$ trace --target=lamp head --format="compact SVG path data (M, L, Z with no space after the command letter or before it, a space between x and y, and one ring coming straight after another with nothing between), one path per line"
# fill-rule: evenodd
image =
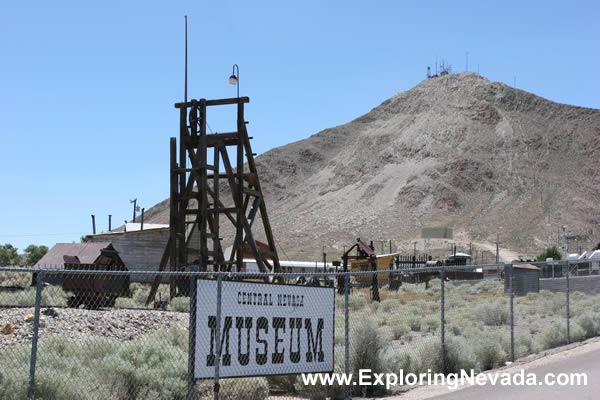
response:
M229 78L229 84L234 85L234 86L238 84L238 78L234 75L232 74Z

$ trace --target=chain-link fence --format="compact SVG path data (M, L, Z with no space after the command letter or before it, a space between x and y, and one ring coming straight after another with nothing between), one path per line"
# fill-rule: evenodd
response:
M389 388L382 385L306 384L299 372L331 372L358 375L362 368L374 373L452 373L462 369L482 371L562 345L600 335L600 275L590 262L564 262L413 268L388 271L304 274L172 273L53 269L0 269L0 399L42 398L47 399L188 399L345 398L396 394L408 388L399 384ZM373 282L377 282L380 301L372 301Z

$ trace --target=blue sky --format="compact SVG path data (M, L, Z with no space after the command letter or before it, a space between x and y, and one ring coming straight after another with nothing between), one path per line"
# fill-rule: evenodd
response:
M235 62L240 66L240 92L252 99L245 112L257 154L354 119L396 93L410 89L424 78L427 64L433 66L436 56L452 64L454 72L465 71L465 52L469 51L469 70L479 72L489 79L512 85L516 74L518 87L557 102L600 109L598 1L493 2L489 1L313 1L291 2L284 1L90 2L5 2L0 2L0 128L1 138L0 243L12 243L21 250L31 243L51 245L57 242L72 241L91 231L90 214L96 214L98 230L107 229L107 214L113 214L113 226L131 217L130 198L138 197L140 206L148 208L168 196L168 140L178 134L178 115L172 104L183 99L184 14L189 18L189 98L235 97L235 88L226 82ZM227 131L234 126L233 108L207 119L213 131Z

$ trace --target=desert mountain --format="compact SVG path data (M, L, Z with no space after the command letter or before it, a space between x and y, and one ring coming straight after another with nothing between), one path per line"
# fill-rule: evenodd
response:
M498 233L506 258L518 254L533 256L548 244L556 244L560 228L567 223L572 232L591 244L600 241L600 175L596 163L600 155L600 110L559 104L497 82L492 82L474 73L461 73L425 80L409 91L399 93L364 115L346 124L324 130L306 139L271 150L257 157L256 162L281 258L311 260L319 257L325 245L330 259L358 237L368 240L393 240L393 246L412 252L412 241L418 240L419 251L449 247L442 241L419 241L422 227L447 226L454 230L454 241L464 249L471 240L479 250L491 249ZM163 201L145 213L149 223L168 223L168 201Z

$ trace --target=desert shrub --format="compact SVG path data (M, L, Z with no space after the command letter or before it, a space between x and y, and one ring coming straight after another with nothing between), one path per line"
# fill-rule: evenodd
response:
M539 293L531 292L530 292L526 294L525 299L525 300L529 302L533 302L537 300L539 297Z
M421 330L421 322L422 322L421 318L417 317L411 317L410 319L409 317L408 323L411 330L417 332Z
M374 301L372 302L371 302L369 306L372 312L376 313L380 308L381 302Z
M448 332L456 336L460 336L461 335L463 330L461 324L459 323L451 323L446 326L447 333Z
M0 286L6 286L4 287L10 286L17 287L26 288L30 286L32 282L32 273L2 271L0 274Z
M267 376L266 378L270 389L278 389L287 393L295 393L297 385L301 384L300 375L276 375L272 376Z
M381 310L384 312L389 312L398 310L401 304L399 300L397 299L390 298L383 300L380 305Z
M508 354L504 349L505 347L505 339L500 332L482 332L479 336L475 337L475 341L473 347L480 369L483 370L491 369L502 365L507 360Z
M160 330L155 332L147 338L150 340L164 343L178 348L183 351L187 352L189 344L189 337L188 330L181 327L177 325L174 325L165 330Z
M520 334L515 336L515 357L520 358L532 353L533 347L532 349L533 342L531 336L522 334Z
M475 309L475 313L479 319L483 321L485 325L492 326L497 326L502 325L507 323L509 318L509 311L506 304L502 301L495 301L491 302L484 302L479 304Z
M51 286L44 287L42 291L41 304L43 306L50 306L65 307L67 304L67 294L63 291L62 287L54 285L49 285Z
M263 377L257 377L253 378L222 379L221 386L219 394L219 399L228 400L261 400L266 399L269 395L269 385L267 379Z
M586 312L581 315L576 319L576 323L582 328L586 337L592 337L600 335L600 317L596 313L590 312Z
M398 315L393 315L395 316L390 317L388 321L388 325L391 329L392 339L397 340L408 334L411 330L409 326L404 318Z
M185 396L187 386L186 382L187 372L187 353L176 347L162 341L150 340L130 342L117 352L109 355L100 361L100 371L109 378L112 395L118 398L146 398L150 397L164 399L181 398Z
M531 335L534 335L540 332L540 328L538 324L534 322L530 322L529 325L529 331Z
M402 338L408 334L411 330L409 326L404 322L403 321L389 326L391 326L391 330L392 336L394 340L398 340Z
M187 390L187 331L178 327L173 327L166 331L157 332L148 337L123 344L113 340L96 338L92 341L78 342L66 337L54 336L40 342L36 374L35 398L54 399L105 398L127 399L132 398L169 399L184 398ZM29 354L30 350L26 345L19 348L0 352L0 399L18 399L27 398Z
M447 335L445 341L446 373L460 372L461 369L467 370L476 369L476 358L471 348L462 337ZM411 366L412 372L421 373L427 372L429 368L433 372L442 372L441 338L438 336L433 336L425 339L421 342L419 348L412 351Z
M23 291L13 292L0 292L0 305L9 306L29 306L33 307L35 304L35 298L36 288L29 288Z
M471 347L467 343L464 338L459 336L449 335L446 338L445 350L446 354L446 372L452 373L453 372L459 372L464 369L465 370L476 369L477 364L475 355Z
M138 307L137 303L135 303L133 299L126 297L120 297L116 299L115 303L115 307L118 308L134 308Z
M571 322L570 327L570 338L571 342L584 340L586 338L586 334L583 328L576 322Z
M351 311L358 311L363 309L363 308L367 306L367 301L365 298L364 294L360 293L356 294L353 294L349 296L348 301L348 306Z
M308 398L312 400L343 399L345 392L345 387L337 384L326 386L322 385L319 383L315 385L304 385L301 379L297 379L295 386L296 392L300 394L302 398ZM345 350L343 345L335 346L334 351L335 354L334 359L335 360L334 371L339 372L344 371L344 359Z
M353 374L357 377L360 369L369 369L374 373L385 372L385 366L382 357L382 352L385 347L385 341L378 329L376 324L372 319L368 318L361 321L353 330L351 334L351 363ZM385 393L385 387L375 386L369 386L362 389L366 389L366 394L371 395L376 395ZM360 387L353 387L358 390Z
M417 353L406 350L400 350L392 349L392 350L385 352L383 359L385 366L390 372L397 373L404 370L404 374L411 373L418 373L420 365L420 358Z
M563 323L553 322L548 328L544 329L537 339L539 343L538 346L541 350L551 349L557 347L567 344L567 327L566 322ZM580 326L577 323L571 322L570 332L571 334L571 341L575 341L583 339L585 336L585 330Z
M145 303L147 299L150 292L150 289L144 286L142 286L134 291L132 294L132 298L135 303L138 307L145 307Z
M441 323L440 318L438 315L427 315L423 320L423 326L424 324L426 330L430 332L434 332L435 331L439 328Z
M374 319L378 326L383 326L387 325L388 321L388 314L384 313L377 313L374 315Z
M503 291L503 287L502 283L497 281L491 280L484 280L479 282L473 286L473 294L489 294L502 295Z
M174 297L170 302L168 306L169 311L182 312L189 312L190 308L190 298L188 297Z
M18 400L27 398L27 394L29 375L29 366L31 346L22 346L15 349L0 351L0 398L8 400Z
M335 344L342 344L344 343L345 333L345 316L339 313L335 315L335 319L334 324L335 322L334 340Z

